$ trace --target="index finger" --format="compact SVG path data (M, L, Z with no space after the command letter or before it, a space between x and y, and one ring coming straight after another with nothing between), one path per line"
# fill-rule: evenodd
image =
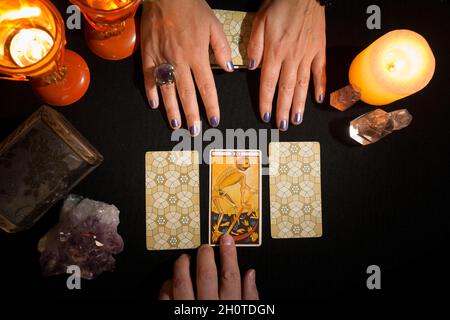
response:
M214 251L210 246L206 245L202 245L198 250L197 259L197 292L198 300L218 300L218 291L217 270L214 257Z
M219 291L220 299L225 300L241 300L241 282L240 273L237 256L236 246L234 240L229 234L225 234L221 237L220 244L221 272L220 283L220 289Z

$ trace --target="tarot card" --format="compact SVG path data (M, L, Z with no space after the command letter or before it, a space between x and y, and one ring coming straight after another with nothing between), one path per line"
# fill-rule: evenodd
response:
M321 180L320 159L320 144L317 142L272 142L269 146L270 178L270 199L271 209L270 213L271 229L271 234L273 238L309 238L322 236Z
M200 244L200 216L199 193L199 160L197 151L171 151L167 152L146 152L146 216L147 250L188 249L197 248Z
M251 34L253 22L257 13L213 9L213 11L220 23L222 24L224 32L230 46L233 65L237 68L248 68L249 64L247 49ZM210 60L213 68L218 68L213 51L211 49L210 54Z
M237 246L258 246L262 244L261 233L262 227L261 210L261 152L258 150L210 150L210 166L209 241L209 245L217 245L222 234L230 234L234 239Z

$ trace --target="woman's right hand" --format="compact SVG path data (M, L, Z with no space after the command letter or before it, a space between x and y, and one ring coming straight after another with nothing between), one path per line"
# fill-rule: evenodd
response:
M172 128L176 129L182 127L182 121L177 96L180 98L190 133L194 136L200 132L200 117L194 80L202 98L210 125L214 127L218 127L220 120L220 113L217 92L210 64L209 49L211 45L218 63L223 70L230 72L234 71L234 67L231 61L231 50L224 33L222 26L207 3L203 0L161 0L154 2L145 2L141 25L142 53L143 67L146 91L150 106L155 109L160 105L154 72L155 68L164 63L168 63L174 66L175 78L175 83L162 85L160 89L169 122Z

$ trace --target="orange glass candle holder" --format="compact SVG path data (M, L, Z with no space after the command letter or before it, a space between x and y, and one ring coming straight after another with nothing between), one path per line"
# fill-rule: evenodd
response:
M90 74L86 62L76 53L65 49L66 38L65 40L64 22L58 11L49 0L9 0L0 2L0 74L4 75L1 79L24 81L31 81L33 90L46 104L57 106L64 106L72 104L80 99L86 92L89 86Z
M85 28L85 38L88 46L92 52L104 59L111 60L119 60L124 59L132 55L139 47L139 34L135 17L136 12L142 0L70 0L70 2L78 6L86 19Z
M432 51L428 43L421 35L409 30L395 30L385 34L356 56L350 67L349 74L350 85L331 93L331 106L343 111L350 107L359 100L372 105L379 106L388 104L413 94L423 89L433 77L435 69L435 59Z

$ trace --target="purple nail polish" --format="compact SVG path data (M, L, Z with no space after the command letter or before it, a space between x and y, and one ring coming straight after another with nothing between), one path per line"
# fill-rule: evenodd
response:
M322 93L319 95L319 97L318 102L321 103L323 103L324 97Z
M271 118L271 116L270 112L265 112L267 113L264 113L263 117L263 121L266 123L269 123Z
M197 135L199 130L197 126L198 125L194 125L189 128L189 129L191 136L195 136Z
M155 109L157 108L157 102L154 100L150 100L149 102L150 108Z
M248 70L252 70L256 69L256 60L254 59L250 59L248 68L250 69Z
M294 117L294 123L296 124L300 124L302 121L303 120L301 112L299 112L295 114Z
M217 127L219 124L218 118L215 116L214 116L210 118L210 123L212 127Z
M179 123L177 119L173 119L172 121L171 119L171 127L175 129L178 128L179 124Z
M287 120L282 120L280 123L279 129L282 131L286 131L288 128L288 124Z
M226 66L229 72L230 71L234 71L235 70L234 63L233 65L232 61L228 61L226 64Z

